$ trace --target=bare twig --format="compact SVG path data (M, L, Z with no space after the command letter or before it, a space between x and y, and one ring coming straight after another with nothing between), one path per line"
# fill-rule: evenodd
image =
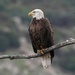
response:
M38 54L34 55L0 55L0 59L12 59L10 60L15 59L29 59L38 57L43 55L45 54ZM75 39L71 38L70 39L63 42L57 44L45 49L44 53L46 54L47 53L53 50L55 50L62 47L70 45L75 44Z

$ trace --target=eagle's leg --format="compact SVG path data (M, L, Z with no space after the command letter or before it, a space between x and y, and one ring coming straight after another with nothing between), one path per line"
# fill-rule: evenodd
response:
M42 50L38 50L38 53L44 54L44 49L40 49Z
M39 47L42 49L38 50L38 53L44 54L44 50L46 50L41 46Z
M41 54L44 54L44 49L41 49Z

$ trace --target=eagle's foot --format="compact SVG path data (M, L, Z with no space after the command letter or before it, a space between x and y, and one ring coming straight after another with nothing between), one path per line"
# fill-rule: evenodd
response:
M38 53L44 54L44 49L40 49L42 50L38 50Z

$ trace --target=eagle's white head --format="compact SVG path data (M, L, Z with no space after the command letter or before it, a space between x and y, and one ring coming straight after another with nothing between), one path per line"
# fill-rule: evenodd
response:
M44 18L44 14L42 10L40 9L34 9L33 11L29 12L29 14L27 15L34 17L32 18L36 18L38 20L42 18Z

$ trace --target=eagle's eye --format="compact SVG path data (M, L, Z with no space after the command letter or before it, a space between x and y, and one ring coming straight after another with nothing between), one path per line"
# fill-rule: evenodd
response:
M33 13L36 13L36 11L33 11Z

